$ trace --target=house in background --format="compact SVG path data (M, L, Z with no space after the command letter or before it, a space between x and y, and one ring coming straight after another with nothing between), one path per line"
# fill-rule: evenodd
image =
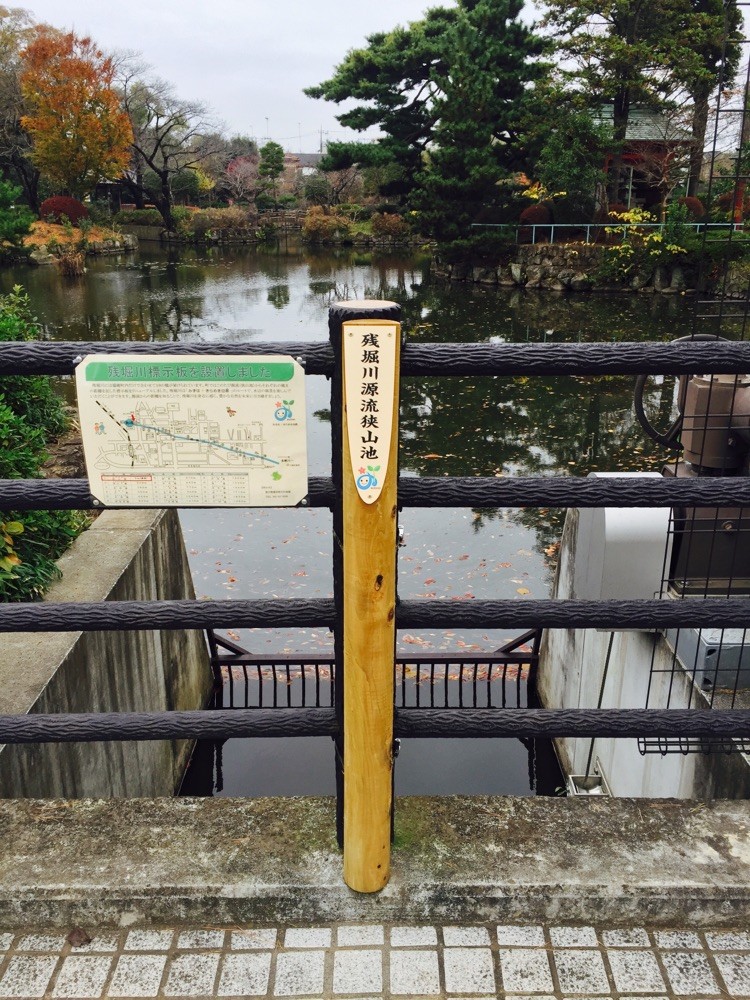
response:
M300 153L284 152L284 170L281 180L281 188L283 192L297 194L301 192L306 178L315 174L319 164L323 157L323 153Z
M629 208L638 207L658 212L675 190L682 188L687 184L690 154L693 142L691 133L677 114L673 116L641 107L631 107L622 158L623 168L617 200ZM613 127L613 108L604 104L594 115L595 122ZM605 158L604 170L608 175L613 159L613 154Z

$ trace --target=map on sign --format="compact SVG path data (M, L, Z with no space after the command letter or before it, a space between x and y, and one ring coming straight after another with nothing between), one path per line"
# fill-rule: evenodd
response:
M298 503L308 494L304 370L289 356L186 356L100 354L87 356L76 370L79 417L91 494L105 506L290 506Z

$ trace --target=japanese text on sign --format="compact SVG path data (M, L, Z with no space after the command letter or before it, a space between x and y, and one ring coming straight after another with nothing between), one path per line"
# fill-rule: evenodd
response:
M355 321L343 324L344 373L349 447L352 468L359 496L367 505L375 502L380 495L389 466L396 383L396 355L400 328L399 324L390 322Z

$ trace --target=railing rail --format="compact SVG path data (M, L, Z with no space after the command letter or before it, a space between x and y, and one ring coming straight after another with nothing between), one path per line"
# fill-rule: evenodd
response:
M628 238L631 232L646 230L664 232L667 223L624 222L613 220L597 223L474 223L471 228L496 229L513 234L516 243L535 244L539 242L549 243L590 242L612 242L612 238L624 240ZM742 232L746 229L742 223L724 222L713 223L695 222L685 222L680 225L698 235L703 234L709 235L716 234Z
M395 711L395 736L429 738L441 737L462 738L592 737L676 736L732 739L750 733L750 710L561 709L528 709L506 712L495 709L440 709L400 708ZM334 708L256 708L180 712L32 714L0 716L0 744L124 741L133 740L259 738L335 736L339 731Z
M682 504L750 506L750 479L743 477L717 477L677 480L637 479L616 475L608 478L546 477L399 477L399 506L403 508L432 507L463 507L480 508L509 507L669 507ZM27 480L0 480L0 507L20 511L44 509L95 509L97 505L92 497L87 479ZM310 477L305 507L331 508L337 499L331 477Z
M401 376L579 376L750 372L750 343L684 341L677 344L631 343L565 344L405 344L400 367ZM134 629L276 628L327 627L335 632L335 662L344 662L342 615L344 584L340 544L333 547L335 600L110 601L87 603L25 603L0 605L0 632L119 631ZM388 613L388 628L475 627L501 629L585 628L651 630L682 627L745 628L750 621L750 599L730 598L600 601L564 600L397 600ZM0 743L99 741L322 735L336 739L338 792L343 788L342 753L344 671L335 686L334 707L224 709L187 712L0 716ZM513 738L577 736L721 738L726 741L750 736L750 712L738 710L540 710L506 711L424 706L396 708L393 732L396 736ZM749 478L670 480L613 478L586 480L566 477L446 479L399 479L398 505L410 507L585 506L647 507L685 504L750 506ZM0 375L71 375L83 355L102 353L156 353L164 355L283 354L295 356L309 373L332 376L332 415L342 411L341 367L334 346L343 322L371 317L366 304L354 303L332 309L332 342L226 344L100 343L57 342L1 344ZM14 510L95 508L87 480L33 481L0 481L0 508ZM342 512L341 420L332 419L333 477L312 477L303 506L332 507L337 542L346 536Z
M467 628L581 628L650 630L686 627L745 628L750 617L750 600L743 598L707 598L696 600L433 600L427 599L398 601L395 614L397 628L429 628L437 624ZM138 629L267 628L323 627L332 623L337 611L332 599L291 600L231 600L213 601L191 600L17 603L0 605L0 633L16 632L21 633L75 631L109 632Z
M561 375L580 376L644 374L743 373L750 371L750 342L717 341L710 343L688 340L678 343L627 342L609 343L474 343L470 344L408 343L402 349L401 376L546 376ZM237 354L290 354L304 362L308 374L334 374L334 353L328 343L302 342L242 344L199 344L181 345L176 343L41 341L28 343L4 343L0 352L0 375L72 375L81 356L100 353L157 353L166 355Z

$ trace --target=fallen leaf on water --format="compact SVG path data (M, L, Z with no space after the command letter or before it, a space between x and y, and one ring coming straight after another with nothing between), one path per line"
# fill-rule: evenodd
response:
M440 454L434 453L430 453L422 456L423 459L438 459L444 457Z
M509 562L501 562L497 565L501 568L510 568L513 564Z
M435 579L430 577L431 578L428 578L423 581L425 585L430 585L435 583L436 581Z
M464 554L458 557L458 561L464 561L469 559L469 555L468 554Z
M523 587L519 587L521 588L517 588L517 593L523 595L529 594L530 592L529 588Z

